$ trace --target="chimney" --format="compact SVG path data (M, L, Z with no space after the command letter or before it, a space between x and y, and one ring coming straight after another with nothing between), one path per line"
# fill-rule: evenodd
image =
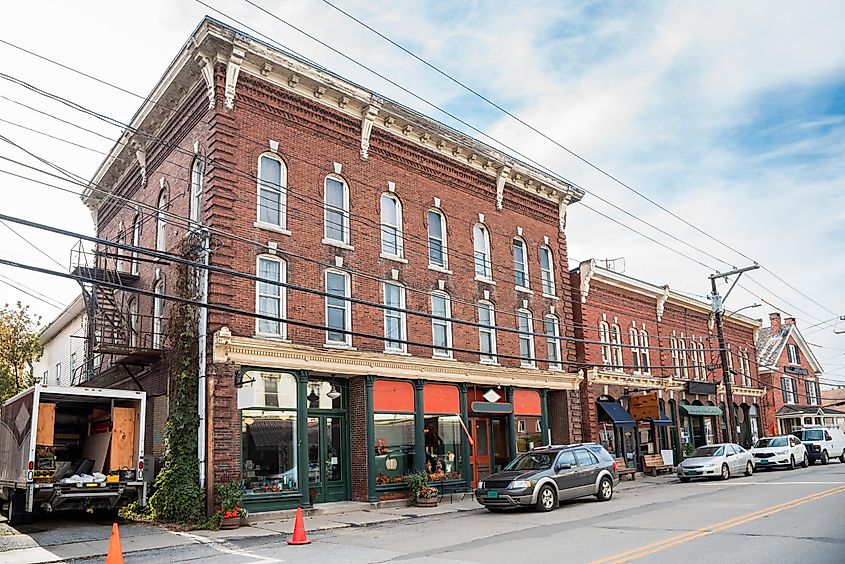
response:
M784 321L786 324L795 326L796 324L796 319L793 317L788 317L784 319Z
M770 313L769 315L771 331L771 335L778 335L781 330L781 317L780 313L774 312L776 313Z

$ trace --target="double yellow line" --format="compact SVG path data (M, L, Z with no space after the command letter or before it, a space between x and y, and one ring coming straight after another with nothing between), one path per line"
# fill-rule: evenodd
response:
M777 505L771 506L761 510L675 536L669 538L612 555L598 560L594 560L591 564L619 564L633 560L700 538L767 516L838 493L845 492L845 485L843 485Z

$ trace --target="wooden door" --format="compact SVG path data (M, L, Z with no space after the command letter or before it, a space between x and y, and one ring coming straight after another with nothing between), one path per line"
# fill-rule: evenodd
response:
M473 443L470 459L472 469L473 483L473 487L477 486L478 481L483 479L491 473L490 433L489 418L485 417L480 417L476 418L470 418L470 430L472 435Z

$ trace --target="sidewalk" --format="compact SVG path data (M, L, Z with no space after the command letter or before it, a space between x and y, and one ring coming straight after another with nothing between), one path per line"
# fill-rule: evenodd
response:
M5 564L27 564L68 561L105 555L108 549L110 525L91 523L59 523L54 527L22 527L17 531L0 523L0 560ZM458 495L450 502L446 496L436 508L407 507L403 501L374 504L345 502L334 504L325 504L306 511L304 522L307 534L352 527L367 527L452 514L479 512L483 509L469 493L462 501ZM120 528L123 553L129 553L196 544L214 544L253 538L280 536L287 537L292 534L294 523L294 511L251 515L247 525L235 530L176 532L149 525L127 524ZM635 481L622 481L616 490L618 495L659 486L678 479L673 474L656 477L637 476Z

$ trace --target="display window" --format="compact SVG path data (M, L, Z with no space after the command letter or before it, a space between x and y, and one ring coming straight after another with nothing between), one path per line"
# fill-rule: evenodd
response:
M411 414L389 413L374 413L374 440L376 481L376 485L404 484L404 475L415 472L415 416Z
M542 444L541 425L541 414L542 410L540 394L536 391L530 390L515 390L513 395L514 417L516 428L516 449L518 453L526 452Z
M296 422L296 413L291 411L247 409L242 411L242 436L243 484L245 495L273 493L298 493Z
M427 384L423 387L425 454L426 452L425 468L430 480L442 480L461 479L461 454L462 428L460 422L460 402L458 389L455 385Z

